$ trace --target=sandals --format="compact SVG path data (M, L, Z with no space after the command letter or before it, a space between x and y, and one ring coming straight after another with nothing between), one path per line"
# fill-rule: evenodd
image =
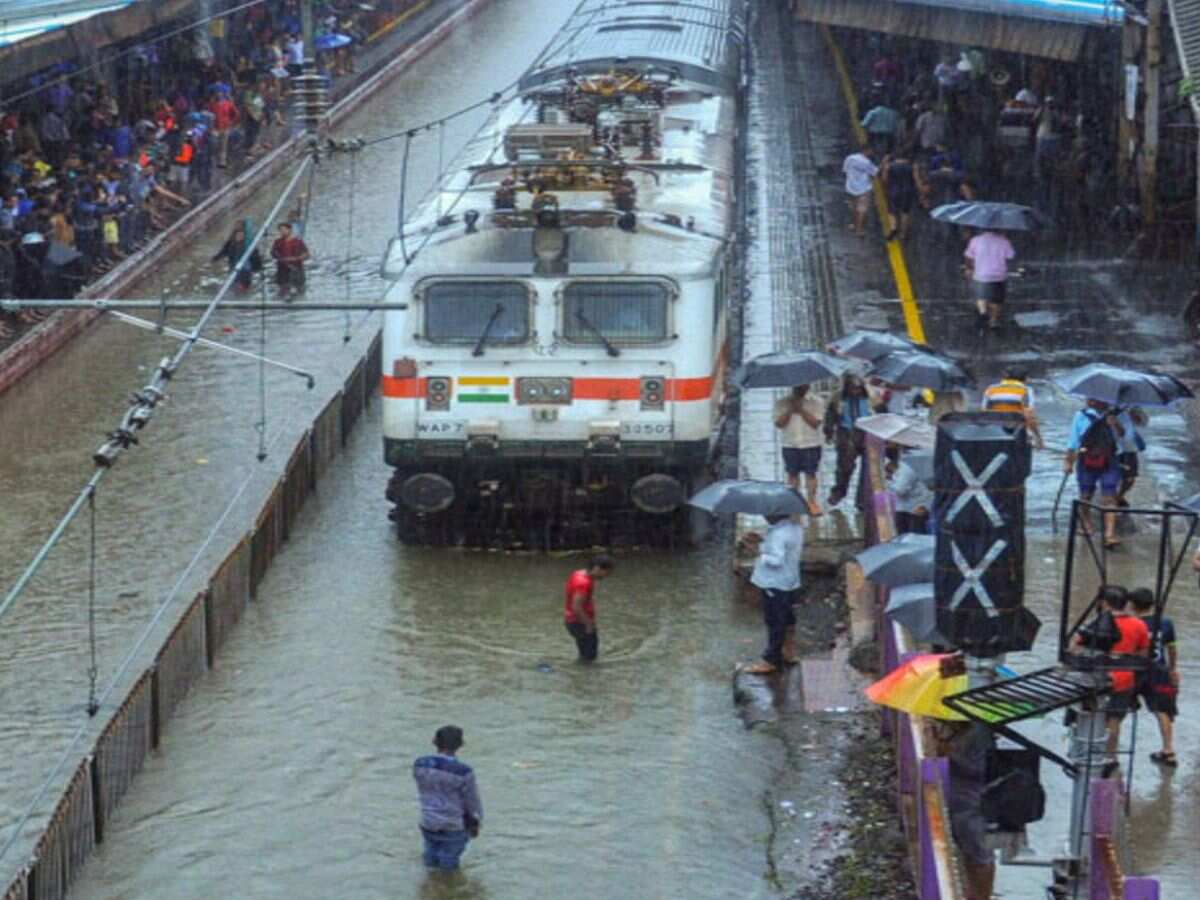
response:
M759 675L767 675L775 673L777 670L775 666L763 659L758 662L744 667L742 671L748 674Z
M1170 768L1174 768L1178 766L1176 755L1174 752L1169 753L1163 752L1156 752L1150 754L1151 761L1157 764L1165 766Z
M1104 543L1104 547L1109 550L1118 549L1122 543L1120 539L1114 538L1105 538Z

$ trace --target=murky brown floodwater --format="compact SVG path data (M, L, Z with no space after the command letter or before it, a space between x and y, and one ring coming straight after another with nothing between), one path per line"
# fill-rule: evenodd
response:
M367 897L764 897L776 894L765 874L766 790L786 760L768 731L743 732L730 704L728 664L757 650L761 628L753 613L729 603L728 561L721 552L626 557L601 591L602 661L590 670L576 666L558 615L562 580L576 560L417 550L398 546L387 522L377 405L358 428L344 457L306 507L299 526L211 673L183 705L72 894L77 897L342 896ZM257 366L198 348L144 439L105 481L100 494L100 678L103 685L239 485L251 479L237 511L208 555L219 558L285 463L280 449L262 467L256 462ZM113 322L95 329L5 398L0 407L1 584L10 584L90 471L89 454L123 409L123 399L173 345ZM77 527L0 632L0 823L21 811L81 720L86 687L85 529ZM342 133L372 136L408 126L477 99L511 80L575 5L569 0L496 0L470 29L435 50ZM487 815L483 838L469 850L464 879L443 891L421 867L409 764L446 720L468 731L464 757L479 769ZM1138 870L1161 874L1168 896L1187 896L1198 875L1195 848L1199 729L1194 716L1180 719L1181 768L1167 776L1145 764L1153 726L1141 717L1134 804ZM267 441L286 448L342 379L375 325L361 325L344 348L340 316L311 313L269 318L267 352L319 374L312 395L295 378L268 371ZM400 142L359 160L350 294L365 299L381 293L372 272L396 219ZM1036 653L1009 661L1020 671L1050 661L1062 563L1047 526L1059 472L1054 457L1041 456L1030 484L1029 601L1046 623ZM350 163L333 158L319 172L307 238L320 258L308 296L344 297ZM1156 416L1147 487L1175 497L1197 479L1189 443L1177 415ZM241 212L234 210L191 257L171 264L147 293L210 294L221 272L204 264ZM1184 635L1200 634L1193 578L1182 578L1172 611ZM1047 820L1032 829L1034 847L1054 853L1065 832L1062 804L1052 799ZM1004 870L1002 886L1007 897L1038 896L1043 872ZM230 343L258 347L258 318L226 313ZM414 144L412 171L428 182L439 152L434 136ZM1051 444L1071 409L1044 390L1039 396ZM470 116L447 129L447 147L455 147L480 121ZM1028 730L1060 748L1057 716ZM1200 666L1184 652L1185 685L1198 682ZM1046 768L1053 799L1068 789ZM24 855L0 861L0 876Z

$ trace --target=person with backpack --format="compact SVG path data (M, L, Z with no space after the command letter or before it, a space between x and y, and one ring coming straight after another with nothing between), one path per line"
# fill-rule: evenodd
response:
M1091 501L1098 486L1101 494L1100 505L1116 509L1116 497L1123 480L1123 471L1118 460L1118 442L1123 434L1123 428L1115 411L1105 402L1089 398L1084 408L1076 412L1072 422L1064 464L1064 472L1069 473L1074 469L1081 499ZM1116 532L1116 512L1105 512L1102 517L1105 548L1112 549L1120 545ZM1086 534L1091 528L1091 517L1085 513L1081 525Z

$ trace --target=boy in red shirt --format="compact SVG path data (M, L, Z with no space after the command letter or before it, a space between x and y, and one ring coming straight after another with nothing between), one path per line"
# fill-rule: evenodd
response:
M1125 589L1115 585L1109 585L1101 589L1100 598L1104 607L1112 616L1120 637L1107 652L1111 656L1124 655L1145 656L1149 654L1150 644L1149 631L1142 620L1126 611L1129 597ZM1134 670L1114 670L1109 673L1112 689L1105 709L1107 725L1107 752L1112 758L1118 749L1121 724L1124 717L1134 707L1137 682ZM1085 643L1077 638L1080 645Z
M602 554L591 558L588 568L573 571L567 581L565 590L564 625L576 642L580 660L585 663L596 660L598 649L598 638L595 609L593 600L594 582L609 576L614 566L612 558Z

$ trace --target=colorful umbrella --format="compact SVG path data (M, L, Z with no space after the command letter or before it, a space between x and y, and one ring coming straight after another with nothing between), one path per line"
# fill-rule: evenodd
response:
M945 706L943 698L968 690L968 675L962 674L944 677L941 670L942 662L955 654L922 654L909 659L864 690L867 696L873 702L908 713L952 721L967 721L967 717ZM1016 672L1004 666L998 666L996 672L1004 678L1015 678Z

